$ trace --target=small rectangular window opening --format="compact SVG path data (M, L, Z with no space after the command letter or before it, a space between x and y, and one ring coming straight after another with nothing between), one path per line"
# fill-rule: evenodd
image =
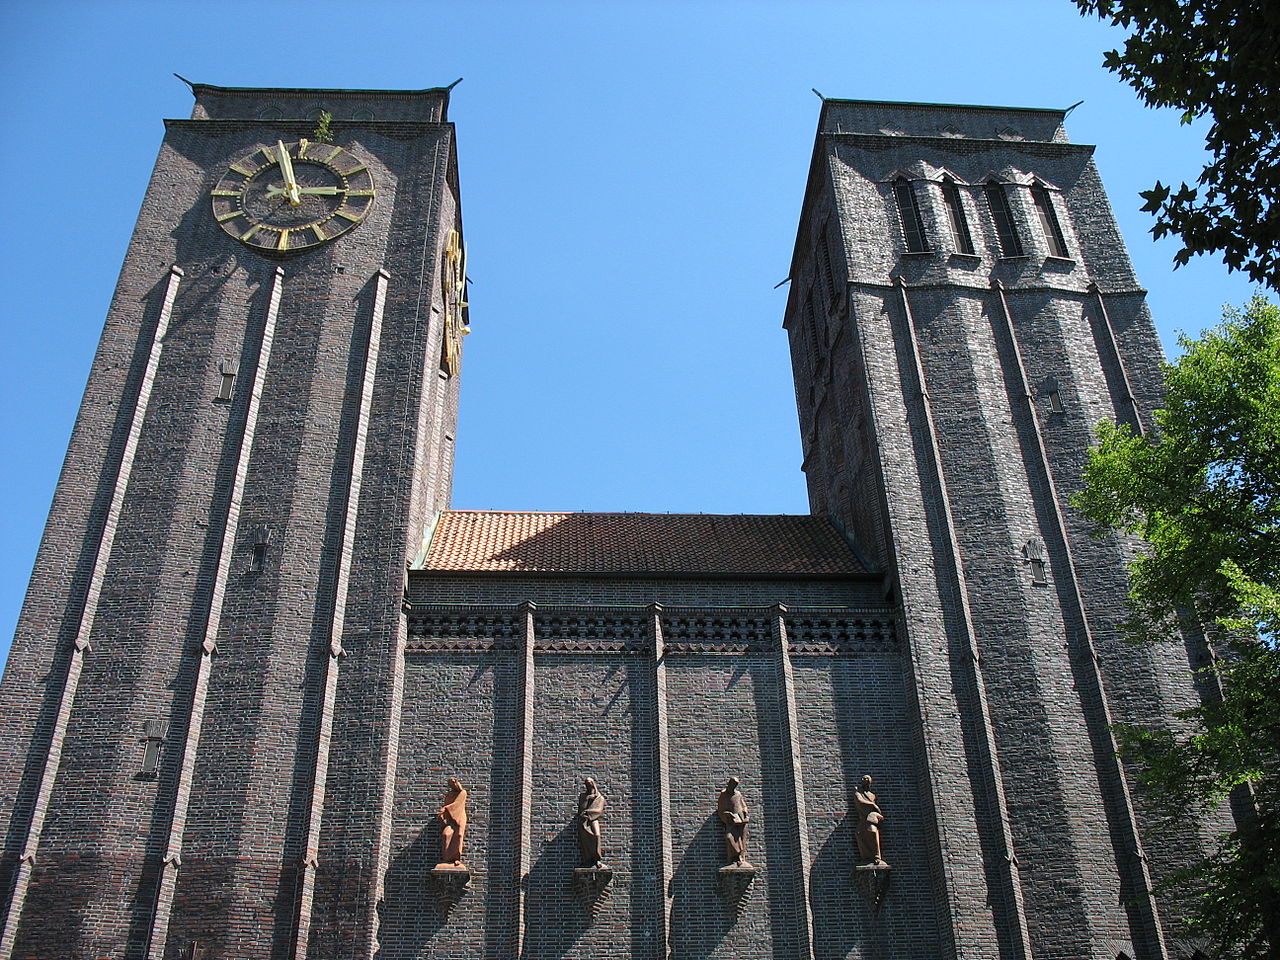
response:
M151 775L156 773L159 765L160 745L160 741L152 739L145 741L143 758L142 762L141 773Z
M216 399L223 401L232 400L235 380L238 373L238 362L225 360L219 363L220 383Z
M984 190L996 229L1003 257L1019 257L1024 255L1024 250L1013 220L1012 212L1004 185L993 181L984 184Z
M268 545L265 541L254 542L250 568L251 572L260 572L264 569Z
M1062 401L1060 390L1054 389L1048 393L1048 397L1050 412L1056 414L1060 414L1065 413L1065 408Z
M899 178L894 182L893 187L902 223L908 252L926 252L930 250L921 213L913 186L904 178Z
M1047 583L1046 573L1047 569L1047 555L1044 543L1039 537L1032 537L1025 545L1023 549L1023 558L1030 568L1032 584L1043 585Z
M1031 571L1031 582L1036 585L1043 585L1047 583L1046 572L1046 564L1044 560L1036 559L1029 560Z
M953 237L954 246L957 253L973 255L975 250L965 214L961 197L957 186L954 181L948 179L943 182L942 189Z
M1064 235L1050 194L1041 184L1035 184L1031 191L1043 234L1051 256L1064 259L1069 258Z
M144 747L141 767L139 773L144 776L153 776L158 772L162 744L167 733L167 722L160 720L149 720L144 723Z

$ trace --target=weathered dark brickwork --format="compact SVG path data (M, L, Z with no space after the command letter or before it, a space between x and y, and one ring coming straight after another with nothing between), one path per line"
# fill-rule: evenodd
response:
M1019 957L1177 956L1184 948L1170 939L1174 907L1140 895L1201 848L1204 824L1162 822L1145 807L1137 782L1116 757L1108 725L1117 720L1167 723L1194 699L1186 651L1125 646L1117 633L1125 596L1124 565L1134 544L1095 539L1070 505L1096 421L1104 417L1146 425L1159 398L1160 347L1087 147L1068 143L1060 112L829 100L824 107L793 268L787 312L813 510L832 515L885 570L886 581L901 598L941 860L936 865L957 955ZM918 206L926 251L908 251L909 212L900 209L903 184ZM989 194L1004 194L1021 251L1001 240ZM1034 191L1049 198L1067 256L1051 256L1052 227L1037 210ZM966 223L973 249L966 252L957 217Z
M214 223L208 194L229 165L255 148L312 135L311 109L331 104L325 91L232 91L197 86L193 119L170 122L108 317L0 694L4 879L10 896L0 955L28 957L178 957L195 942L211 957L284 957L293 946L311 825L324 829L312 895L321 930L313 945L371 939L390 818L381 786L394 759L390 720L400 662L402 577L433 514L447 503L456 382L441 376L440 248L458 219L452 126L444 120L446 92L334 95L334 140L370 166L379 194L366 221L331 244L277 263L241 246ZM148 723L165 727L155 772L143 771ZM343 647L333 692L324 690L331 639ZM326 714L327 781L317 781L316 748ZM227 363L238 368L229 400L217 399ZM348 512L357 536L344 535Z
M1094 539L1068 504L1099 417L1146 425L1159 398L1159 346L1087 148L1067 142L1060 112L826 100L796 248L787 314L812 516L753 516L448 512L458 384L444 358L451 303L441 263L461 213L447 93L196 88L193 118L169 123L87 389L0 694L1 958L303 960L784 958L788 960L1171 960L1187 954L1169 935L1176 906L1140 894L1190 857L1215 824L1160 819L1114 752L1113 721L1166 722L1195 700L1184 651L1129 648L1119 636L1129 542ZM279 261L245 248L213 222L209 195L229 165L253 150L313 135L326 110L337 142L369 167L379 194L366 221L334 241ZM864 774L875 777L891 883L882 901L860 871L852 794ZM581 886L575 798L589 775L605 794L604 858L613 875L604 889ZM439 811L450 776L469 789L465 887L442 879ZM716 796L736 776L750 810L747 857L756 872L728 877ZM1009 222L993 219L992 191L1006 198Z
M408 670L398 790L398 802L396 859L418 875L389 885L382 944L389 956L460 956L456 924L477 923L469 936L500 957L505 936L520 936L524 956L744 957L862 956L901 940L918 956L937 956L939 914L927 863L910 863L906 852L924 846L926 816L913 785L923 776L895 609L873 598L873 581L682 579L655 577L627 582L505 574L467 577L426 568L410 577ZM875 912L853 886L856 854L848 801L852 786L871 769L887 784L881 795L904 859L892 905ZM472 777L475 817L485 817L487 836L467 858L474 875L471 888L448 915L428 896L422 873L438 860L439 829L434 814L447 775ZM584 776L594 777L608 798L605 856L615 875L607 896L593 911L575 895L571 879L578 852L573 828L574 799ZM717 795L731 775L741 778L752 816L748 853L760 874L736 905L717 885L717 871L724 862L723 829L715 816ZM514 882L516 785L525 774L530 825L523 893ZM512 705L533 720L532 752L524 775L512 733L523 726ZM525 704L518 694L521 652L529 644L533 652L534 697Z

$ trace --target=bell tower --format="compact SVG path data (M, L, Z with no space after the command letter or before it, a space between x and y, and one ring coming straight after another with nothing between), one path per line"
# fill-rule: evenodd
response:
M1159 399L1162 351L1088 147L1068 142L1060 110L825 100L793 260L785 327L789 331L811 509L840 525L881 573L884 596L900 604L919 716L925 775L917 787L932 809L938 890L947 901L955 956L1169 957L1172 906L1145 894L1208 843L1212 830L1190 820L1171 826L1144 804L1139 784L1116 751L1112 723L1162 723L1197 702L1186 650L1135 648L1120 635L1132 543L1096 538L1071 505L1097 420L1108 417L1144 430Z
M449 90L381 91L228 88L195 84L191 119L169 121L104 328L0 691L0 781L17 786L0 797L3 851L0 957L299 957L371 954L385 860L398 740L388 717L400 695L405 571L450 492L461 345L467 322L454 130L447 118Z

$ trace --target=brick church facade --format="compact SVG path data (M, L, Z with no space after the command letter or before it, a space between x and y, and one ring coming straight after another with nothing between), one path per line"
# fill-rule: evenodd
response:
M192 118L170 121L104 330L0 691L1 959L243 960L626 957L917 960L1180 960L1196 953L1176 938L1176 904L1143 895L1209 841L1215 824L1160 818L1115 749L1113 722L1166 723L1198 699L1188 668L1204 651L1129 647L1119 635L1131 542L1094 538L1070 505L1096 420L1107 416L1145 430L1159 398L1160 347L1090 154L1065 136L1063 111L824 100L793 258L787 315L811 516L567 514L448 510L461 357L468 315L455 145L447 91L235 89L196 84ZM602 863L583 863L580 789L589 776L603 793ZM467 813L461 856L447 863L440 813L452 777ZM738 861L726 837L731 776L750 815ZM881 813L882 860L869 855L866 775Z

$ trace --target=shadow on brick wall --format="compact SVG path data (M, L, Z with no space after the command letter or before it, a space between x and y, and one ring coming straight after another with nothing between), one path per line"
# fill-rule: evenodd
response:
M427 947L447 922L446 909L429 893L424 872L438 860L438 838L425 828L393 861L385 879L385 898L380 907L380 932L381 948L377 955L378 960L408 960L426 955Z
M720 898L716 886L716 872L723 863L723 830L713 813L708 816L692 839L675 869L672 880L672 956L685 960L712 956L735 922L735 916Z
M579 903L575 901L571 883L572 871L578 864L578 851L575 825L571 820L544 846L541 854L532 865L528 880L527 932L524 953L527 957L549 960L566 956L590 926L590 917Z
M632 722L630 726L631 747L630 878L620 876L613 881L619 887L630 881L627 900L630 911L630 955L635 960L668 960L659 956L658 922L666 907L663 885L663 865L661 859L661 814L659 800L660 789L653 749L653 732L657 727L653 664L630 661L626 667L628 688L631 692Z
M851 850L857 849L852 820L845 816L816 854L811 867L810 892L815 934L815 953L822 957L843 957L863 954L857 949L862 941L861 923L853 922L864 912L853 887Z

